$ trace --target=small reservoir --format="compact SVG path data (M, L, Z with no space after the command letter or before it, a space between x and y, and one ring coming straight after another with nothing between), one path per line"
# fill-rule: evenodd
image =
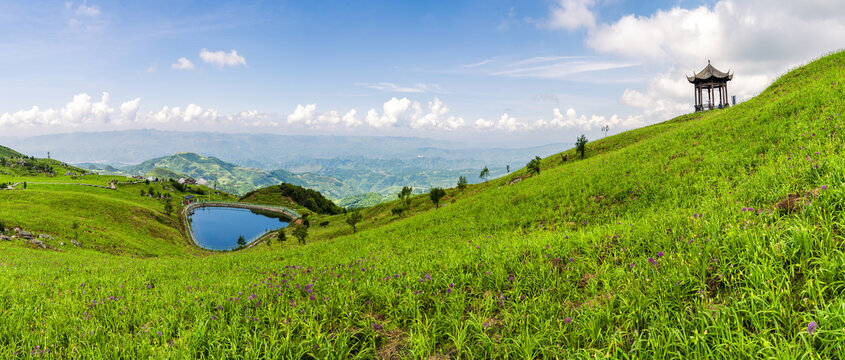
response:
M200 247L212 250L230 250L238 247L237 239L242 235L248 244L266 232L288 226L287 218L283 216L261 211L229 207L205 206L193 209L190 219L195 240Z

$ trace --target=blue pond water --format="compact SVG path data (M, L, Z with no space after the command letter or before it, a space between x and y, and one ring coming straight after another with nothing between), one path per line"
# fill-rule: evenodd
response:
M238 247L237 241L239 236L243 236L247 242L268 231L286 227L288 223L280 219L258 214L246 209L222 207L202 207L195 209L191 219L191 225L197 244L204 248L214 250L228 250Z

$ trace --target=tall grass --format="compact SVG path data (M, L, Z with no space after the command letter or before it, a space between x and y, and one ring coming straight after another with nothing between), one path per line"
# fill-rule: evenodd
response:
M84 249L59 253L29 249L17 242L0 244L0 356L144 358L475 358L845 358L845 258L842 233L845 222L845 164L841 134L845 101L845 54L839 52L788 73L755 99L725 110L689 115L588 143L586 159L562 163L557 155L542 160L542 173L511 184L525 170L459 191L449 190L438 211L423 197L412 198L411 214L401 219L389 214L390 204L364 210L365 221L354 235L339 217L324 217L331 225L314 233L327 235L305 246L257 247L246 251L189 258L167 254L145 260ZM135 203L138 199L87 195L84 204ZM0 192L0 217L13 217L6 208L26 200ZM103 232L129 233L123 220L102 218ZM61 217L81 210L58 202L51 210ZM790 212L781 204L791 193L800 198ZM138 245L161 242L139 235ZM27 202L50 196L48 187ZM152 208L144 198L135 207ZM10 223L30 221L15 216Z

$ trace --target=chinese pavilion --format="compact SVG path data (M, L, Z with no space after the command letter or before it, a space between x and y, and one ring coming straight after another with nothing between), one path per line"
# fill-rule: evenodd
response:
M690 83L694 84L695 108L696 112L707 110L711 110L717 107L722 108L729 106L727 87L727 82L731 80L734 75L719 70L712 66L708 59L708 65L702 70L693 76L686 77ZM718 105L715 100L715 93L718 88L719 94ZM706 89L706 100L703 96Z

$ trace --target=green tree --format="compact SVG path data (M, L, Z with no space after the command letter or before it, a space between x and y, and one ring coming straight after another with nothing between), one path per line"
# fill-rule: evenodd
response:
M23 188L26 189L27 189L27 182L23 182Z
M407 203L411 202L410 201L410 197L412 193L413 188L408 186L404 186L400 192L397 195L400 200L404 200Z
M246 245L246 241L243 235L239 236L239 237L237 241L238 246L239 244L239 247L244 247Z
M145 196L145 192L144 189L140 189L140 196L143 196L141 197Z
M356 225L362 221L363 217L358 210L353 212L347 215L346 221L353 229L353 233L357 233L357 229Z
M431 201L435 204L436 210L439 206L439 202L446 194L445 190L444 189L439 187L435 187L430 190L429 194Z
M286 237L285 229L284 228L280 228L277 235L277 238L279 242L284 242L287 240Z
M583 134L578 138L577 139L575 145L577 150L580 154L580 158L583 159L585 155L586 146L588 142L588 141L584 134Z
M308 235L308 227L303 225L298 225L293 231L293 235L297 238L299 243L305 246Z
M400 217L402 216L403 212L405 212L409 208L404 204L401 203L396 205L391 209L392 214L396 215Z
M170 215L173 211L173 207L172 203L168 200L169 201L165 201L164 206L164 211L167 216L171 216Z
M458 180L457 185L458 190L463 191L467 186L468 182L466 177L464 176L460 176Z
M481 171L479 175L479 178L483 179L486 182L490 172L488 168L485 166Z
M539 156L535 156L535 158L530 161L529 162L526 167L529 174L533 173L539 175L540 171L541 158Z

